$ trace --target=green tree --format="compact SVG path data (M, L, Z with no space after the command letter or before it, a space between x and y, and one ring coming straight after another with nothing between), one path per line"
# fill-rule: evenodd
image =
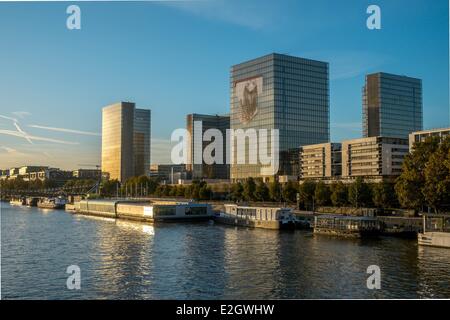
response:
M343 182L339 181L337 183L333 183L331 186L331 201L333 205L333 206L340 207L345 206L348 202L348 188Z
M450 136L442 142L439 147L429 158L424 171L425 183L422 189L422 193L427 204L437 212L444 208L450 208L450 172L448 164L450 160Z
M325 182L320 181L320 182L316 184L315 191L315 199L318 206L324 206L328 205L331 201L331 192L329 186L324 183Z
M306 209L310 208L312 210L315 204L315 194L316 184L313 180L306 179L300 184L299 189L299 201Z
M242 183L238 182L232 185L231 192L231 197L233 201L239 201L243 200L243 193L244 189Z
M378 208L386 209L387 208L394 208L397 204L395 192L393 184L385 181L379 183L373 184L372 189L372 200L374 205Z
M298 190L298 185L296 182L292 181L288 181L283 187L282 190L282 194L284 201L289 202L295 202Z
M259 178L256 184L255 195L256 200L261 201L265 201L269 200L269 190L266 184L260 179Z
M194 180L190 186L189 185L189 189L190 197L194 199L200 199L200 189L205 186L207 186L207 185L205 181Z
M244 199L248 201L252 201L255 200L255 195L256 185L254 179L250 177L251 178L246 179L246 180L243 187L243 195Z
M185 196L185 189L184 185L178 185L177 187L176 196L183 197Z
M170 188L171 186L169 194L171 197L175 197L177 194L178 186L176 185L171 185Z
M350 204L357 208L361 207L368 206L371 204L371 191L367 184L365 183L361 177L357 177L355 181L350 185L348 192L348 197Z
M398 200L402 207L419 210L425 202L425 199L422 190L425 184L425 176L424 174L426 165L430 157L439 147L439 137L430 137L424 141L415 143L412 152L405 157L402 166L402 174L396 179L395 189Z
M118 192L117 192L120 188L120 184L118 180L116 179L112 179L114 180L107 180L102 182L101 191L101 195L104 196L116 196Z
M206 184L199 188L199 199L205 200L209 200L211 198L212 194L211 188L209 187Z
M269 184L269 196L272 201L277 202L281 201L282 199L282 194L281 185L276 179Z

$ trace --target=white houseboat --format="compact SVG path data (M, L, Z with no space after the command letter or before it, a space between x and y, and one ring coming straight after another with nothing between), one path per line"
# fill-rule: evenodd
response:
M106 217L127 219L131 220L151 222L166 222L184 220L207 220L213 218L212 210L210 204L203 204L187 202L164 201L158 202L140 202L124 200L83 200L75 204L75 209L76 213L81 214Z
M297 220L296 219L290 208L272 207L259 207L241 206L234 204L224 204L224 211L219 214L216 218L216 222L232 225L249 227L271 229L292 229L296 227Z
M418 234L418 244L425 246L432 246L439 247L450 248L450 214L423 214L423 232Z

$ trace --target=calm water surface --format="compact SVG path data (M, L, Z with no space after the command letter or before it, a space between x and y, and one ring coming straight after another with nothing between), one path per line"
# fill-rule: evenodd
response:
M306 298L450 298L450 249L418 247L416 241L385 237L377 240L347 240L314 235L307 231L281 232L270 230L237 228L219 225L209 222L154 225L118 220L77 216L63 211L54 211L23 207L12 207L6 203L1 203L1 295L3 299L229 299ZM368 265L380 265L382 276L381 290L369 290L366 286ZM78 265L81 269L81 290L68 290L66 286L67 275L66 270L69 265Z

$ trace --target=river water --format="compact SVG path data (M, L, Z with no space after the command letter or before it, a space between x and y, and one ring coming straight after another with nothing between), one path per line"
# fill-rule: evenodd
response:
M307 231L279 231L230 227L207 222L197 223L175 223L154 225L120 220L79 216L66 212L24 207L12 207L6 203L1 203L1 298L6 299L258 299L347 298L450 298L450 249L418 247L416 241L387 237L368 240L351 240L315 235ZM367 268L371 265L379 265L381 272L381 290L367 289ZM81 289L68 290L66 283L68 277L67 266L78 265L81 271Z

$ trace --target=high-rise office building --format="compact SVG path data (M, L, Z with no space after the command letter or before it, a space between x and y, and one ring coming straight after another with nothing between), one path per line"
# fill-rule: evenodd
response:
M249 177L261 177L266 181L271 180L277 175L294 175L291 165L291 155L298 155L299 147L305 145L328 142L329 138L329 68L328 63L280 54L274 53L233 66L232 65L230 82L231 100L231 130L242 129L279 129L279 158L280 164L278 172L274 175L264 175L264 168L268 166L259 163L253 164L237 164L235 159L231 159L231 177L232 181L243 180ZM259 143L246 145L244 152L247 160L249 155L258 153ZM241 146L237 147L232 140L232 148L238 152Z
M149 175L150 168L151 132L151 111L147 109L135 109L134 136L134 160L135 176L145 175Z
M230 128L230 116L195 114L196 113L187 115L187 121L186 125L190 138L187 144L188 149L187 152L188 164L185 166L192 179L229 179L229 164L226 158L226 130ZM213 141L205 141L201 140L196 142L194 138L197 133L201 138L208 129L218 129L222 136L222 144L219 146L222 151L221 163L217 163L209 164L205 163L203 156L199 161L195 161L194 157L196 151L198 155L203 155L203 150ZM195 126L196 122L202 126ZM199 133L195 131L199 129Z
M420 79L384 73L367 74L363 91L363 137L370 137L378 136L407 138L411 132L422 130L423 123L422 106L422 83Z
M150 168L150 110L146 110L136 109L134 103L128 102L120 102L103 108L102 113L102 172L107 173L110 179L117 179L122 182L133 176L147 174Z

